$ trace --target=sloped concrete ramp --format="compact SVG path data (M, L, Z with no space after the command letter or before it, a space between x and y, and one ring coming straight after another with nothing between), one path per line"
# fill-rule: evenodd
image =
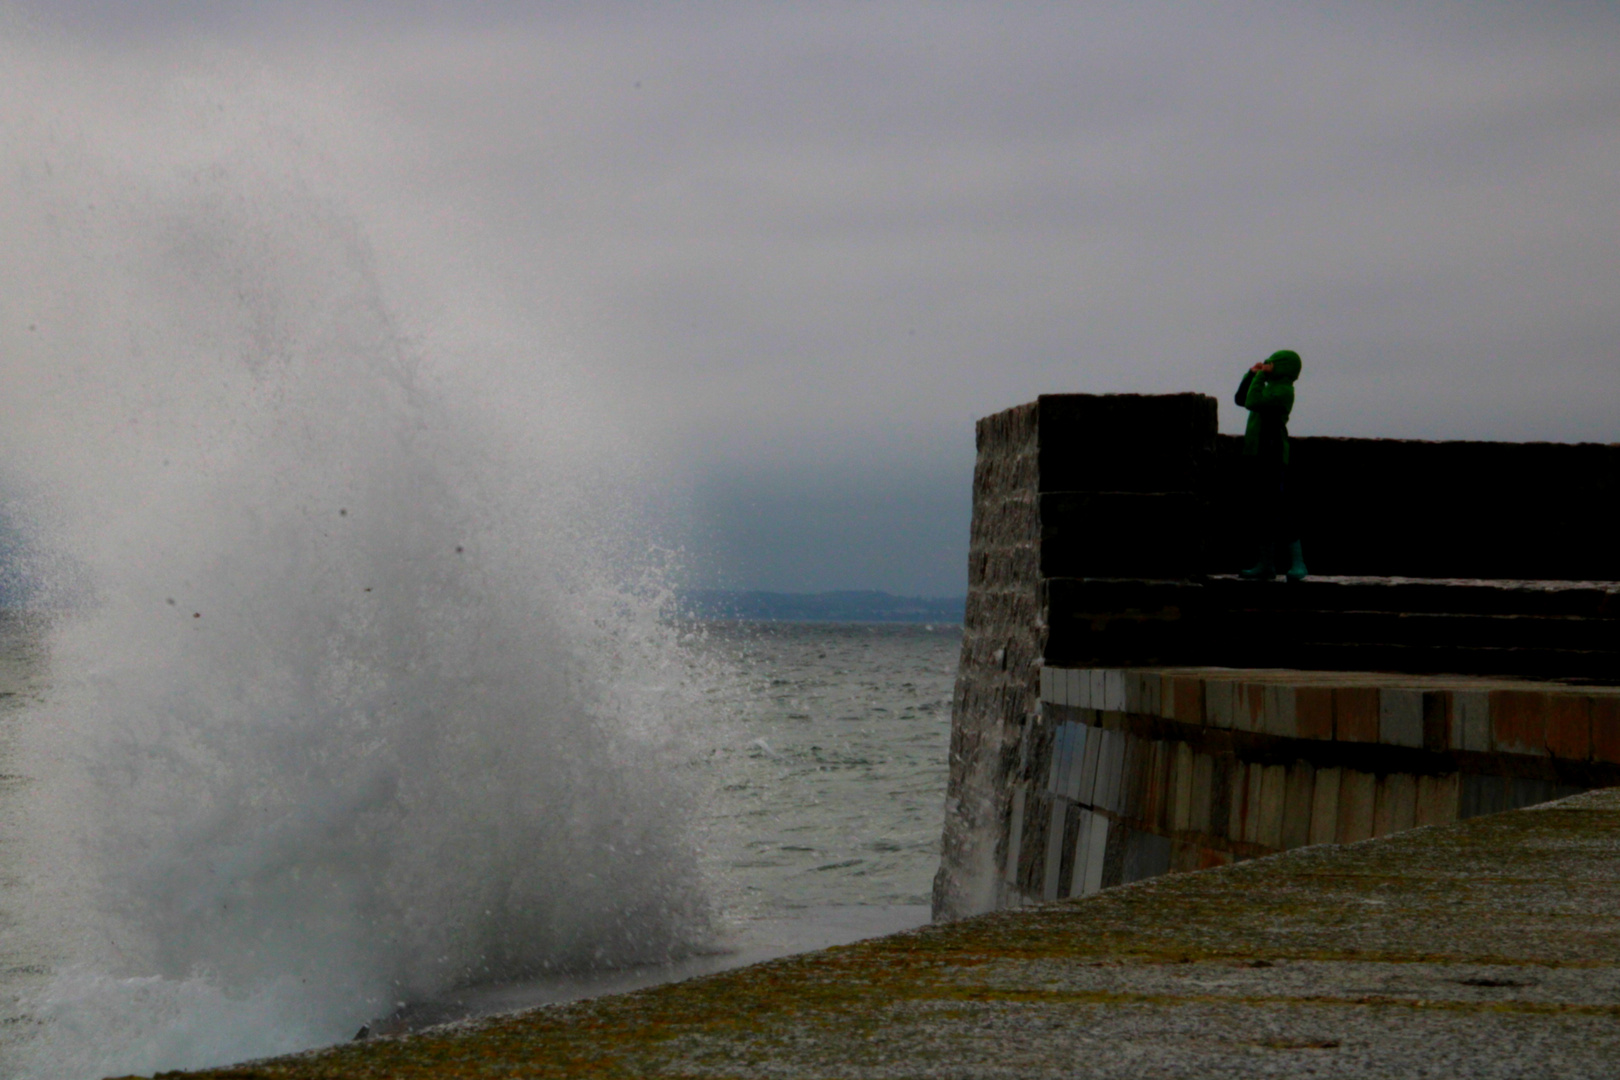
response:
M1069 901L995 914L633 993L194 1075L214 1078L611 1077L1612 1077L1620 1073L1620 789L1607 789L1544 805L1344 846L1321 845L1203 872L1168 875Z

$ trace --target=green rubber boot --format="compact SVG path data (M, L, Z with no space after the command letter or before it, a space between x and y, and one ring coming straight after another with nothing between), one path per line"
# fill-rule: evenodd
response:
M1261 556L1258 562L1253 566L1239 571L1239 577L1249 580L1268 581L1275 577L1275 569L1271 551L1269 547Z
M1286 581L1299 581L1305 578L1308 573L1302 554L1302 545L1300 541L1296 540L1290 543L1288 547L1289 565L1285 572Z

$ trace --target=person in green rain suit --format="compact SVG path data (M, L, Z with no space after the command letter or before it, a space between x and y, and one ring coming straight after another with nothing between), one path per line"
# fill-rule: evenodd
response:
M1275 576L1278 554L1286 553L1285 578L1295 582L1306 576L1289 467L1289 446L1287 424L1295 399L1295 385L1302 368L1300 356L1292 350L1284 350L1253 366L1243 379L1236 394L1236 403L1249 411L1243 449L1256 527L1256 545L1259 549L1257 563L1239 572L1244 579L1269 580Z

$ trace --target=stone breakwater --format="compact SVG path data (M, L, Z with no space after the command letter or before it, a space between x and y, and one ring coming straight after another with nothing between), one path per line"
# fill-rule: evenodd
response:
M1311 576L1302 582L1242 580L1230 572L1254 558L1253 509L1237 440L1217 434L1215 399L1196 395L1050 395L979 420L963 645L953 707L950 771L934 915L948 919L1329 839L1348 841L1620 782L1615 745L1620 738L1620 563L1603 510L1620 479L1620 446L1295 439L1292 468ZM1118 701L1071 698L1066 686L1076 670L1120 686ZM1525 506L1479 496L1481 476L1537 492ZM1192 671L1262 670L1260 675L1198 678ZM1158 702L1161 674L1176 670L1175 693ZM1090 755L1107 751L1104 773Z
M1314 846L1197 873L1169 875L1071 900L997 913L634 993L190 1075L223 1080L494 1077L955 1077L1322 1076L1610 1077L1620 1047L1620 791L1595 791L1553 803L1352 844Z

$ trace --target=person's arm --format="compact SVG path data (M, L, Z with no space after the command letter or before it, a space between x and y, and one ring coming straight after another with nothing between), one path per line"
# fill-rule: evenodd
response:
M1235 396L1236 405L1247 408L1248 403L1248 394L1252 383L1255 377L1255 371L1251 369L1245 373Z

